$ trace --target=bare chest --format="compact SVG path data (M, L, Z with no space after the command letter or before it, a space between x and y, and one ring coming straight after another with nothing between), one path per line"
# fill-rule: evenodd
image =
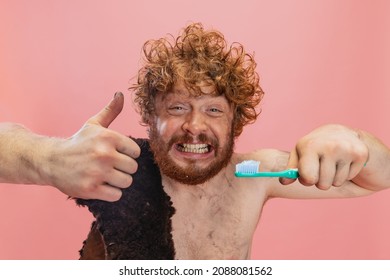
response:
M250 257L250 251L253 233L254 233L260 213L262 204L259 196L255 206L251 201L247 199L245 194L232 190L212 195L197 193L188 193L170 194L176 212L172 219L172 233L177 259L246 259Z

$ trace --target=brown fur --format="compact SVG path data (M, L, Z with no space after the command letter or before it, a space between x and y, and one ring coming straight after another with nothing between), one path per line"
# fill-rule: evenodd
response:
M134 139L141 148L141 156L137 159L138 165L138 170L133 177L133 184L128 188L123 190L123 194L120 200L116 202L108 202L97 200L89 200L77 199L77 204L88 207L96 219L96 221L93 225L91 231L80 252L80 259L92 259L96 258L113 259L174 259L175 254L171 231L171 218L175 211L169 196L164 191L161 182L161 175L157 166L154 162L152 154L149 149L149 144L146 140L138 139Z

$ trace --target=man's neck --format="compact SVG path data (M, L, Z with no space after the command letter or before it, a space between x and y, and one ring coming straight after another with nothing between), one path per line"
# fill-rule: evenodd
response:
M183 193L185 192L193 194L213 195L219 192L221 187L226 186L227 176L226 174L229 174L231 168L230 164L224 168L216 175L212 178L201 184L193 185L184 184L177 181L162 174L162 183L165 190L169 193Z

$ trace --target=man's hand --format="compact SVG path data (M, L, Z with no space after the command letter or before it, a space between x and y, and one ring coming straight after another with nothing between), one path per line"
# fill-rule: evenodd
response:
M299 140L294 150L291 152L287 168L298 168L300 176L299 180L303 185L308 186L315 185L318 189L326 190L333 186L341 186L346 180L351 180L358 175L368 160L369 154L367 145L361 140L357 131L341 125L327 125L316 129ZM285 185L293 182L294 180L284 178L279 181Z
M109 201L117 201L121 196L121 189L129 187L132 182L132 174L136 172L137 168L137 164L135 160L140 154L140 148L134 141L129 138L114 131L108 129L108 127L121 111L124 103L124 98L122 93L116 93L113 100L101 111L96 115L88 120L80 130L70 138L63 141L54 146L47 165L50 170L49 172L50 176L49 181L51 185L55 186L61 191L69 196L87 199L97 199Z

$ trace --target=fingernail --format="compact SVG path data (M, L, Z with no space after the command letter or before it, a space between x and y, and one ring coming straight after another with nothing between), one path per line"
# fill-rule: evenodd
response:
M118 92L120 91L116 92L114 95L114 98L116 98L120 96L121 94L122 96L122 92Z

